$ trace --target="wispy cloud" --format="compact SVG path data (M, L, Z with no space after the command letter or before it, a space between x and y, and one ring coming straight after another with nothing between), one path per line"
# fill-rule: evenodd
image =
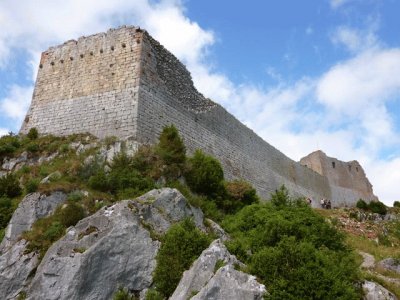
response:
M332 8L336 9L345 4L353 0L330 0L330 4Z

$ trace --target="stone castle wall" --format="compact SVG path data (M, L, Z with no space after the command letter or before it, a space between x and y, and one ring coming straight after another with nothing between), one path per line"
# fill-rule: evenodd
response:
M178 60L162 46L148 35L144 33L142 42L143 52L140 81L138 113L138 140L143 143L155 143L164 125L173 124L179 129L189 150L202 149L218 158L223 164L225 173L228 178L243 178L251 182L262 196L267 197L284 183L294 194L312 196L316 199L322 197L331 198L331 192L327 179L291 160L275 148L268 144L219 105L207 99L194 88L190 74Z
M134 136L136 129L136 116L139 74L139 63L141 54L140 39L135 38L139 33L134 28L128 27L102 33L69 41L59 46L51 48L42 54L31 106L20 131L25 134L31 127L37 127L40 133L50 133L58 135L65 135L78 132L88 132L100 137L114 135L123 137Z
M199 148L221 160L227 178L244 178L252 183L262 197L268 198L270 194L284 183L293 194L311 197L317 200L321 198L333 199L333 204L342 197L340 193L328 178L290 159L278 150L264 141L219 105L206 98L195 89L190 74L182 63L147 33L134 27L123 27L118 29L68 42L43 53L32 103L21 130L25 134L31 127L37 127L39 132L64 135L74 133L89 132L99 137L114 135L123 138L132 138L141 143L155 143L164 125L174 124L179 130L190 152Z

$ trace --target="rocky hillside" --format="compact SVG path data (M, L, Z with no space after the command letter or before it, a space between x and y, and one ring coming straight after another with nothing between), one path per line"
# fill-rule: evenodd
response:
M395 295L386 290L383 286L398 294L395 272L399 271L397 243L397 217L392 212L390 220L375 222L376 218L369 223L357 221L357 211L324 210L317 213L302 199L291 199L284 187L272 194L269 202L258 199L253 187L244 181L225 181L222 169L218 161L200 151L189 157L185 154L185 147L175 128L171 126L164 129L157 146L139 146L133 141L118 141L112 137L100 141L89 135L78 135L66 137L40 136L33 130L26 136L8 136L0 138L0 293L1 299L266 299L387 299L397 299ZM353 239L357 235L349 228L360 229L376 248L361 240ZM371 254L377 262L370 263L366 269L357 251L366 257Z

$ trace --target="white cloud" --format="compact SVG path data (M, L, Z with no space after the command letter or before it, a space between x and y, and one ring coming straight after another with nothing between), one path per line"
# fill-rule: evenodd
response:
M330 0L330 3L331 7L335 9L338 8L343 5L351 1L352 0Z
M0 101L0 112L10 118L16 121L17 124L20 124L25 116L26 112L28 108L32 97L33 87L31 86L26 87L22 87L17 85L13 85L10 89L6 97Z
M366 49L370 50L374 48L379 48L379 42L377 37L375 34L375 25L373 22L367 30L363 30L351 28L346 26L342 26L337 29L332 36L331 39L334 44L341 45L345 46L349 51L354 53L359 52Z
M8 134L9 130L4 128L0 128L0 137Z

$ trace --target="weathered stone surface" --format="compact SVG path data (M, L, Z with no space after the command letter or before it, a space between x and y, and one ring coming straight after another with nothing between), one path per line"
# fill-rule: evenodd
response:
M332 191L331 198L333 206L354 206L357 201L361 198L368 202L377 200L377 197L373 193L372 186L360 164L356 161L344 162L335 158L329 157L322 151L316 151L299 160L301 164L309 168L328 179Z
M397 297L392 293L380 285L374 282L366 281L365 281L362 286L364 293L364 300L397 300Z
M295 195L311 197L315 199L327 198L335 201L345 195L352 195L352 190L338 189L328 179L290 159L278 150L264 141L219 105L206 98L196 90L190 74L182 63L147 33L134 27L121 27L66 43L49 49L42 54L33 100L20 132L27 133L31 127L37 127L39 132L60 135L89 132L98 137L115 136L126 139L131 138L141 144L155 143L164 126L174 124L180 132L190 153L199 148L221 160L227 179L244 178L253 184L261 196L266 198L283 184Z
M38 262L38 254L34 253L24 254L27 243L25 240L20 240L15 243L4 253L0 257L0 291L1 299L15 299L21 290L23 290L27 285L29 281L29 276L33 275L34 270L37 266Z
M399 274L400 274L400 261L397 259L392 258L388 258L383 260L378 263L378 266L384 269L395 272Z
M236 257L230 254L220 239L213 241L209 247L203 251L199 258L195 261L189 270L185 271L179 284L171 297L171 300L187 300L192 294L192 292L197 292L201 290L214 275L217 262L218 263L224 263L222 265L239 263Z
M56 209L56 207L65 201L67 197L63 192L55 192L48 196L37 193L28 194L20 203L14 213L6 229L4 238L0 245L0 253L5 251L5 250L18 240L22 232L29 230L34 222L39 219L49 215Z
M199 222L201 215L196 215L197 211L189 206L186 201L176 189L162 189L151 191L138 199L121 201L110 207L103 208L93 215L82 220L74 227L69 228L67 234L49 249L38 269L28 292L28 299L109 299L119 286L125 287L132 291L139 292L149 287L152 282L152 276L156 263L155 259L159 246L159 242L152 240L148 227L143 222L150 224L162 224L160 232L167 230L170 224L188 217L192 217Z
M230 237L229 236L223 229L219 224L210 219L206 219L206 223L207 221L209 225L214 234L216 234L217 237L224 242L228 240L229 240Z
M229 264L221 268L220 268L207 284L207 285L200 290L200 292L190 299L195 300L211 300L209 299L218 300L261 300L266 292L265 286L257 282L256 278L254 276L235 270L234 265Z

